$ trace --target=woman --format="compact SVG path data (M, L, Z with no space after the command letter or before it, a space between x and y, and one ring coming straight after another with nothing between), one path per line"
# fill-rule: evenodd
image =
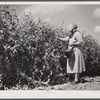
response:
M79 74L83 72L84 70L85 72L85 65L82 52L82 48L84 43L82 38L82 34L76 29L78 28L76 24L72 24L68 26L68 29L70 33L70 36L68 37L63 38L59 38L60 40L65 41L69 41L68 47L68 51L72 51L74 54L75 55L71 57L71 55L67 60L67 73L70 74L75 74L75 78L74 79L75 83L78 83L80 78L79 79Z

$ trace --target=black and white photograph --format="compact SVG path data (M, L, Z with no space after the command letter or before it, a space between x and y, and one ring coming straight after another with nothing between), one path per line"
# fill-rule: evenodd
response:
M56 92L49 92L52 90L59 91L60 90L68 91L73 90L77 91L88 90L86 91L95 90L100 90L100 2L96 4L84 4L80 3L78 4L63 2L57 3L33 3L27 4L21 3L9 4L0 4L0 90L5 91L11 90L15 91L20 90L32 90L36 91L40 90L41 91L46 90L48 94L51 93L51 94Z

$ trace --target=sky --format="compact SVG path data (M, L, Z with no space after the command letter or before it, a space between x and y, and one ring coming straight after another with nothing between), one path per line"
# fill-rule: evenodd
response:
M95 38L96 38L99 44L100 44L100 5L65 5L67 4L59 5L48 5L50 4L42 5L35 4L33 5L14 5L9 7L13 8L17 8L17 15L19 16L23 15L24 11L27 15L27 13L31 12L34 18L35 18L39 17L44 19L46 21L52 24L57 25L61 24L62 22L63 21L66 26L72 23L76 23L78 26L78 30L83 31L85 31L85 33L91 35Z

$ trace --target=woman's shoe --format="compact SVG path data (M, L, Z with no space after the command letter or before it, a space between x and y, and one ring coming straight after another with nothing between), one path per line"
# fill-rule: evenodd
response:
M79 82L80 81L75 81L75 84L78 84Z
M76 85L81 82L78 81L71 82L73 83L71 84Z

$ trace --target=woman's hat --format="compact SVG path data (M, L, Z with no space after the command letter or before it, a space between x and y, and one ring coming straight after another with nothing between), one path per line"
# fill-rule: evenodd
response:
M71 23L73 24L68 25L67 29L68 27L68 31L72 31L73 29L77 29L78 27L75 23Z

